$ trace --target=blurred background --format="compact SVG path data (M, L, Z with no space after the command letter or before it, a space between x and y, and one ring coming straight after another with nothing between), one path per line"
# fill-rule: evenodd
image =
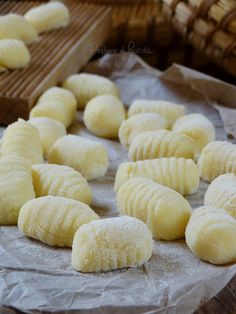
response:
M110 36L106 43L96 53L97 58L107 52L130 51L138 54L147 62L151 65L163 71L173 63L178 63L208 74L226 81L235 84L236 70L236 1L232 0L187 0L183 1L177 0L77 0L81 2L101 4L112 7L112 31Z

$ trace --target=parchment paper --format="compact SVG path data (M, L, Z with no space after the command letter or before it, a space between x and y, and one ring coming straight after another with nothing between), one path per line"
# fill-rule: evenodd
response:
M198 260L187 247L184 240L169 242L160 241L154 243L154 249L152 257L145 265L136 269L128 269L99 274L82 274L74 271L70 264L71 249L58 249L49 247L39 242L25 238L15 227L0 227L0 313L16 313L15 309L30 313L46 312L69 313L175 313L184 314L193 312L203 302L212 297L220 291L236 273L236 265L228 266L214 266ZM200 112L204 114L214 123L217 132L217 139L226 141L227 137L223 127L230 133L236 135L236 109L226 109L222 106L234 107L236 99L236 88L207 76L175 64L163 74L151 68L135 55L125 53L121 55L107 55L98 61L87 66L86 71L102 74L112 78L121 89L123 102L127 105L137 98L171 100L186 105L188 112ZM94 195L94 200L92 206L101 216L106 217L118 215L116 208L113 186L115 172L119 164L127 159L127 153L118 142L100 139L95 137L85 130L81 121L83 115L79 112L76 120L68 132L99 140L106 146L109 152L110 164L109 169L105 177L90 182ZM207 187L207 183L201 182L199 191L188 199L194 208L203 204L203 196ZM224 125L219 115L214 106L218 109L224 121Z

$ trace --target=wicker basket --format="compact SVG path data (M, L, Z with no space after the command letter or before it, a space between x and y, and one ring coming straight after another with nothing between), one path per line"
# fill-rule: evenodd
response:
M188 0L184 1L178 0L163 0L163 10L164 14L171 22L175 30L182 34L186 40L196 48L201 51L212 61L223 67L226 71L236 77L236 0Z

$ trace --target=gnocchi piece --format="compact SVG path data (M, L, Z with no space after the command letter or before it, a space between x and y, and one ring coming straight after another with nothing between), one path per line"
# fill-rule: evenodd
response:
M16 156L9 156L5 157L1 157L0 160L0 225L17 225L18 216L21 206L26 202L34 198L35 195L32 182L31 171L31 165L29 161L23 158Z
M63 124L56 120L44 117L39 117L37 118L33 118L29 120L29 123L35 127L38 130L42 147L43 148L44 156L47 157L49 150L58 139L66 135L66 130Z
M123 105L119 99L112 95L101 95L96 97L89 101L85 109L84 114L84 121L86 126L90 131L98 136L108 138L118 138L118 131L120 126L122 122L125 118L125 110Z
M105 175L108 165L108 155L106 149L103 145L98 142L93 141L79 136L73 135L67 135L57 140L49 152L48 157L49 163L60 164L68 165L76 170L80 171L86 179L94 179Z
M187 136L170 131L166 130L159 130L155 131L148 131L140 134L134 138L129 149L129 157L134 161L140 160L153 159L165 157L181 157L189 159L194 159L194 145L192 139Z
M160 100L135 100L131 105L128 111L128 116L130 117L137 114L144 113L157 113L164 117L168 122L168 128L171 128L175 121L186 114L184 105L179 105L171 102Z
M142 133L147 131L151 131L161 129L166 129L168 124L167 123L166 119L159 115L160 114L150 113L146 113L142 114L139 114L129 118L129 119L123 121L120 127L119 132L119 138L121 143L125 148L129 148L129 147L136 136Z
M74 236L76 232L81 226L99 218L99 216L87 205L81 202L63 197L55 196L45 196L26 202L20 210L18 221L19 230L26 236L38 240L51 246L64 247L71 247Z
M93 221L81 227L76 233L73 241L72 252L72 265L75 270L83 272L96 272L109 271L122 268L139 266L148 261L152 254L153 243L151 233L146 225L137 219L125 216Z
M200 153L205 146L210 142L214 141L215 137L215 129L213 125L204 115L200 114L192 114L179 118L175 123L172 130L176 132L184 134L192 138L195 144L195 148L197 153Z
M186 229L186 241L188 246L193 253L195 255L199 258L210 263L219 265L234 262L236 262L236 220L225 210L211 206L204 206L195 210L192 215Z
M12 70L26 67L29 63L31 58L29 52L27 48L23 42L15 39L2 39L4 40L0 40L0 72L4 72L8 69L12 69Z
M131 216L139 219L146 223L153 235L154 239L159 240L173 240L185 237L184 236L186 227L191 214L191 208L189 204L182 195L173 190L152 181L152 180L140 177L136 177L129 180L120 186L116 197L118 208L121 214Z
M41 117L45 117L49 118L54 119L60 122L67 128L72 122L75 116L76 110L76 100L73 94L65 89L57 87L52 87L45 92L39 99L35 107L31 110L30 114L30 118Z
M11 14L4 15L0 16L0 40L3 39L17 39L26 43L27 44L29 44L37 40L38 36L38 35L36 31L32 25L25 19L20 15L11 13Z
M58 102L49 101L47 102L42 104L38 104L33 108L32 109L30 113L30 120L31 118L40 117L46 117L57 120L58 121L62 123L66 128L70 126L70 125L73 121L75 115L75 111L73 111L68 107L62 103Z
M75 96L69 91L63 88L59 87L51 87L42 94L37 103L40 104L45 103L49 101L61 102L72 109L72 110L76 110L77 104Z
M75 74L68 77L63 83L63 87L71 91L75 96L77 100L79 110L80 109L84 109L89 101L93 98L97 96L106 94L107 95L112 95L119 98L119 92L115 84L110 80L104 77L92 74L84 73L79 74Z
M2 156L8 156L13 155L25 158L29 160L32 164L41 163L43 162L43 152L42 147L40 143L40 139L39 134L37 130L34 126L27 122L22 119L18 119L18 121L9 125L4 132L1 153L2 151Z
M198 188L199 182L199 177L197 165L195 164L193 160L189 159L171 157L169 158L165 158L132 162L126 162L121 164L118 169L116 175L114 188L116 192L117 192L121 185L128 180L134 177L142 177L151 179L155 182L170 188L178 192L183 195L188 195L196 192Z
M50 3L43 4L28 10L24 16L27 21L35 28L38 33L49 31L56 29L65 27L69 24L70 18L69 12L66 6L63 4L59 2L48 2Z
M32 166L32 173L33 181L36 197L46 196L48 195L57 196L61 196L77 200L90 205L92 201L92 193L90 188L85 178L77 171L70 167L66 166L50 164L40 164Z
M210 182L220 175L228 172L236 174L236 145L228 142L220 141L215 141L208 144L203 150L198 161L199 172L202 179L208 182Z
M236 176L233 174L228 174L230 173L221 175L214 180L209 186L206 192L204 200L204 205L209 206L214 206L220 208L222 208L228 212L236 219Z

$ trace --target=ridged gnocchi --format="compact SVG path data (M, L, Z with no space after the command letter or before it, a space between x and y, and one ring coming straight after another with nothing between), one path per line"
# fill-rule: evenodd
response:
M208 182L210 182L220 175L226 173L232 173L236 174L236 145L228 142L220 141L215 141L208 144L203 150L198 161L199 172L202 179Z
M92 201L92 193L90 188L85 178L81 174L81 173L68 166L49 164L40 164L32 166L32 173L34 189L37 197L45 196L49 195L56 196L61 196L77 200L90 205Z
M1 157L0 160L0 225L17 225L18 216L21 206L26 202L34 198L35 196L32 180L31 173L31 165L29 161L23 158L15 156L9 156L5 157Z
M81 172L86 179L94 179L102 176L106 173L108 165L108 156L106 148L102 144L98 142L87 139L79 136L73 135L67 135L57 140L49 152L48 157L49 164L50 163L67 165Z
M195 144L195 149L197 153L200 153L205 146L210 142L214 141L215 137L215 129L213 125L204 115L195 113L197 114L192 114L182 117L176 121L172 129L173 131L181 133L186 135L192 138Z
M161 129L166 129L168 125L168 124L165 118L164 118L158 114L152 113L145 113L143 114L139 114L129 118L128 119L123 121L119 129L119 138L121 143L125 148L129 148L129 147L136 136L142 133L147 131L151 131Z
M38 240L51 246L64 247L71 247L74 236L76 232L81 226L99 218L99 216L87 205L81 202L63 197L53 196L45 196L26 202L20 210L18 221L19 230L26 236Z
M170 131L166 130L159 130L155 131L148 131L140 134L134 138L129 149L129 157L134 161L140 160L153 159L165 157L182 157L188 159L194 159L194 144L191 138L187 136Z
M233 174L228 174L230 173L221 175L214 180L209 186L206 192L204 200L204 205L209 206L214 206L220 208L222 208L228 212L236 219L236 176Z
M75 96L69 91L61 87L60 87L55 86L50 88L43 93L38 100L38 102L39 104L44 103L50 101L61 102L72 109L76 109L77 105Z
M48 2L50 3L43 4L36 7L34 7L29 10L28 10L24 16L27 21L35 28L38 33L49 31L60 28L65 27L69 24L70 18L69 12L67 8L63 3L59 2Z
M68 77L63 83L63 87L71 91L75 96L77 100L79 110L80 109L84 109L89 101L93 98L97 96L106 94L107 95L112 95L119 98L119 92L115 84L110 80L104 77L97 75L86 73L79 74L75 74Z
M211 206L203 206L194 211L187 226L185 235L187 244L191 251L199 258L210 263L219 265L234 262L236 262L236 220L225 210Z
M43 148L44 156L47 157L49 150L58 139L66 135L66 130L63 124L56 120L49 118L43 117L39 117L37 118L31 118L29 121L30 125L31 124L38 130L42 147Z
M155 182L170 188L178 192L183 195L188 195L193 193L197 191L199 183L199 177L197 165L195 164L193 160L189 159L171 157L169 158L165 158L132 162L126 162L121 164L118 169L116 175L114 188L116 192L117 192L121 185L129 179L136 177L142 177L151 179Z
M31 58L29 52L27 48L23 42L15 39L2 39L4 40L0 40L0 72L4 72L8 69L12 69L12 70L26 67L29 63Z
M72 265L77 271L86 272L96 272L109 271L122 268L139 266L148 261L152 254L153 243L151 233L146 225L137 219L125 216L93 221L81 227L76 233L73 241L72 252Z
M186 226L191 214L191 208L188 202L184 198L184 197L175 191L152 181L152 180L140 177L136 177L129 180L120 186L116 197L118 208L121 214L131 216L139 219L146 223L153 235L154 239L167 240L174 240L184 237Z
M29 160L32 164L41 163L43 162L43 150L40 141L39 133L35 127L22 119L18 119L18 121L13 123L8 126L4 132L1 153L2 151L2 156L8 156L13 155L25 158Z
M85 109L84 114L84 122L87 128L93 133L100 137L109 138L113 139L118 137L118 131L120 126L122 122L125 118L125 110L123 105L121 101L116 97L112 95L101 95L95 97L89 101Z
M10 14L0 16L0 40L3 39L17 39L29 44L37 40L38 36L38 35L34 27L25 19L21 15L15 14L10 13Z
M128 116L130 117L137 114L144 113L157 113L164 117L168 122L168 128L171 128L175 121L186 114L184 105L179 105L171 102L160 100L135 100L131 105L128 111Z
M76 100L73 94L69 91L65 89L58 87L52 87L45 92L39 99L35 107L31 110L30 114L30 118L41 117L45 117L50 118L56 120L60 122L67 128L71 124L74 119L76 111Z

